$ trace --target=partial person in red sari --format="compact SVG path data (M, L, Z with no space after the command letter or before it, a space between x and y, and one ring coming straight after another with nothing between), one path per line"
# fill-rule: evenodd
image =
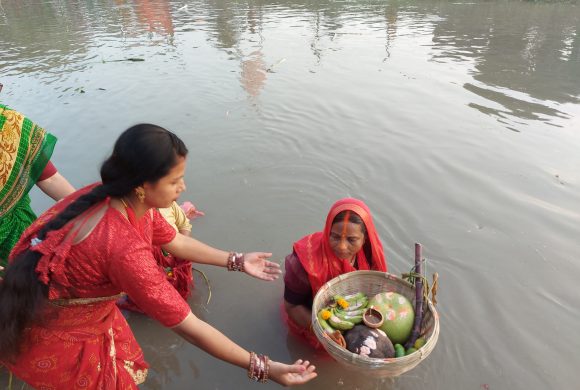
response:
M317 348L321 347L311 328L311 309L314 296L325 283L339 275L357 270L375 270L386 272L387 266L383 248L375 228L370 211L363 201L352 198L345 198L335 202L327 216L326 223L323 231L314 233L306 236L294 243L292 253L286 257L285 264L284 316L290 329L294 333L304 337L313 346Z
M192 264L190 261L178 258L167 252L157 245L153 247L153 255L157 263L169 282L186 301L188 299L194 286ZM190 220L204 215L204 213L196 209L192 202L187 202L180 206L177 202L173 201L170 207L157 209L161 215L178 234L190 236L192 227ZM145 312L127 295L117 301L118 307L123 310L128 310L140 313Z
M282 364L245 350L210 325L193 315L188 305L168 281L153 257L152 247L158 245L181 259L242 271L261 280L275 280L280 273L278 265L267 260L272 254L260 252L241 254L219 250L176 232L156 209L170 206L185 189L184 179L187 149L176 135L156 125L142 124L129 128L118 139L111 155L101 166L101 182L84 188L70 195L43 214L26 230L10 256L4 279L0 284L0 363L32 387L42 389L134 389L145 380L148 368L141 349L115 303L122 293L127 293L150 316L215 357L243 368L249 367L249 376L259 379L270 378L283 385L302 384L315 377L314 366L300 360L291 365Z

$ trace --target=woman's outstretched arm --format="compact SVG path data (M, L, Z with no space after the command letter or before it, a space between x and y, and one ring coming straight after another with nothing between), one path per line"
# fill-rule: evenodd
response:
M250 364L250 353L232 341L212 326L201 320L191 313L179 324L171 329L189 342L197 346L208 353L217 358L247 370ZM303 384L313 379L318 375L315 372L315 367L307 361L298 360L293 364L289 365L274 361L270 361L269 373L268 375L270 379L284 386L290 386Z
M191 237L185 236L181 234L177 234L171 242L162 246L166 251L179 258L202 264L206 264L226 267L230 252L224 251L210 246ZM267 259L273 254L264 252L252 252L244 255L244 271L250 275L263 280L274 280L278 278L281 272L279 264L272 262Z

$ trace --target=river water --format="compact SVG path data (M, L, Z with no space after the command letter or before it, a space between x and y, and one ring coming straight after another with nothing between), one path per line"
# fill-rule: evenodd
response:
M210 267L196 267L209 277L211 291L197 273L197 290L189 302L196 313L246 348L267 353L276 360L311 359L318 367L319 377L303 389L576 389L580 380L578 359L580 348L577 282L580 277L580 5L575 1L388 1L70 0L1 0L0 5L0 100L32 118L60 138L52 161L77 188L98 179L98 168L120 131L137 122L154 122L175 131L189 146L186 199L195 203L207 216L194 221L193 236L222 249L271 251L280 264L296 239L322 228L330 204L344 196L362 197L371 208L388 257L389 271L398 275L412 266L414 242L422 243L429 273L437 271L441 277L437 305L442 330L435 350L419 366L398 378L381 380L350 373L289 335L279 316L283 282L265 283ZM258 385L247 380L244 371L214 359L142 315L128 316L152 369L143 389L234 389L279 388L276 384ZM36 190L32 193L35 210L42 211L52 203ZM7 385L7 373L0 375L0 385Z

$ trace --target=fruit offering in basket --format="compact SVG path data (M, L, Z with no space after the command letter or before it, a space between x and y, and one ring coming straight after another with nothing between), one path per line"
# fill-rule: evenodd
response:
M414 319L414 310L410 301L403 295L393 292L386 292L378 293L370 299L362 292L349 295L334 295L329 303L317 313L317 318L322 328L337 344L351 352L367 357L380 359L405 356L421 348L424 343L424 339L418 339L414 346L405 351L403 345L410 335Z
M369 301L369 306L372 306L380 312L383 316L384 321L380 328L385 332L393 344L404 344L409 337L411 333L414 321L414 311L413 306L409 300L403 295L393 292L384 292L376 295Z
M419 289L406 280L395 275L378 271L360 270L341 275L329 281L318 291L313 300L313 325L312 329L318 340L332 358L345 367L374 378L396 377L414 368L429 356L437 343L440 330L438 313L429 299L424 300L422 316L417 315L413 303ZM336 310L344 311L344 306L351 308L353 302L342 302L342 307L336 299L338 293L347 299L354 292L360 292L366 295L368 302L360 307L367 307L363 312L363 322L355 325L349 330L341 331L345 341L346 349L331 336L331 332L340 333L327 322ZM373 327L383 316L383 325L388 322L387 318L395 319L394 312L405 312L402 317L408 318L408 329L403 329L404 335L400 337L400 344L391 340L392 348L379 346L378 338L367 334L373 331L380 332L381 327L374 329L365 324L369 322ZM381 306L385 306L379 316L374 310L379 310ZM325 317L326 328L322 326L321 316ZM416 334L414 327L419 324ZM358 328L365 329L360 334ZM388 339L388 333L384 332Z

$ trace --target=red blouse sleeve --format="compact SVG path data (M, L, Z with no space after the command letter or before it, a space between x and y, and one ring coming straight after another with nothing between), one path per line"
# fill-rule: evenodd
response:
M57 173L57 168L53 165L51 161L48 161L48 162L45 167L37 181L40 181L45 180L53 176L53 175Z
M112 282L130 296L133 301L148 315L168 327L172 327L181 323L191 311L188 304L168 281L156 262L150 249L144 244L141 248L128 249L111 261L109 268L109 277Z
M169 224L157 209L153 209L153 216L152 233L153 235L152 240L152 244L157 246L166 244L172 241L177 233L173 227Z

